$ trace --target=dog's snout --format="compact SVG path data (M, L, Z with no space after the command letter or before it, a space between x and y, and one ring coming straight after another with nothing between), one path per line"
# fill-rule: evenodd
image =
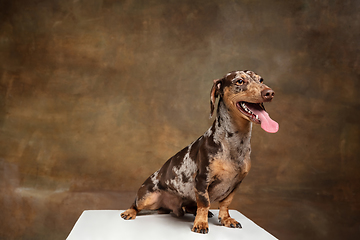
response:
M273 98L275 94L275 93L272 89L268 88L266 89L264 89L261 93L262 97L264 101L271 101Z

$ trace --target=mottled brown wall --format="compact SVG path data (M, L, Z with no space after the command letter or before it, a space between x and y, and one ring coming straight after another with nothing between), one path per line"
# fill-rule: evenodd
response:
M205 1L67 0L49 1L3 0L0 6L0 239L64 239L84 209L123 209L129 206L137 189L146 177L160 167L168 158L202 134L210 126L209 113L209 92L213 80L232 70L251 69L262 75L267 83L276 91L276 98L266 109L280 125L280 132L271 135L254 126L252 145L253 168L237 194L232 206L281 239L353 239L360 234L360 119L359 107L360 3L354 0L311 1L209 0Z

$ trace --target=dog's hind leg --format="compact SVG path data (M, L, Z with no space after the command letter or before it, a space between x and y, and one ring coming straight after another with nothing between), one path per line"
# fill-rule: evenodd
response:
M162 207L159 201L161 198L161 191L159 190L157 185L158 179L157 180L158 175L158 171L157 171L148 178L139 189L136 196L134 203L132 204L130 208L121 214L121 217L126 220L135 219L137 214L138 213L142 210L145 209L150 210L154 210L158 209Z
M137 208L135 202L130 208L125 211L126 212L121 213L121 217L126 220L128 220L135 219L137 214L140 211Z
M161 208L170 210L171 211L178 217L180 217L184 215L184 211L182 207L182 205L183 201L182 201L181 197L178 196L172 193L166 191L162 191L159 199L159 203Z
M155 210L160 208L159 203L159 199L161 195L162 194L158 191L154 192L149 192L147 193L142 197L137 196L137 197L131 207L121 214L121 217L126 220L130 220L136 218L137 213L144 209L151 210Z
M145 196L141 198L137 197L135 201L130 208L121 214L121 217L126 220L135 219L138 212L142 210L159 210L160 213L170 213L171 211L178 217L184 216L184 212L182 208L182 202L180 198L173 194L167 192L161 191L156 191L154 192L149 192L145 194Z

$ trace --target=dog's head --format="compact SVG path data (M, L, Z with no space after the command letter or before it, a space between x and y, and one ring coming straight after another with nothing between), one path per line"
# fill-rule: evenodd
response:
M273 133L277 132L279 127L277 123L270 118L263 105L264 102L270 102L273 98L275 93L271 88L264 84L264 81L262 77L251 71L234 71L225 75L223 78L215 80L211 90L210 98L211 110L210 116L212 116L214 111L216 98L220 96L220 101L224 101L230 113L234 113L237 117L241 117L247 120L261 125L261 126L265 131Z

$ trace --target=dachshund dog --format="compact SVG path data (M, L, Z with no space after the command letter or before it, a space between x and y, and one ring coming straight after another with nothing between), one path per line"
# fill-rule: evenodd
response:
M251 167L250 152L250 142L252 127L252 123L260 124L265 131L272 133L277 132L279 128L278 124L270 118L263 105L264 102L270 102L274 96L274 91L263 83L263 78L251 71L233 71L227 74L223 78L214 80L210 95L211 118L215 108L215 102L218 97L217 116L212 125L203 135L169 159L165 164L145 181L138 191L134 202L129 209L122 213L121 217L126 220L135 219L138 212L144 209L161 211L167 213L173 212L177 216L182 216L186 213L191 213L195 215L192 231L199 233L209 233L208 219L212 214L209 210L211 202L219 202L219 220L222 225L233 228L241 228L241 224L229 216L228 208L234 196L235 191L248 173Z

